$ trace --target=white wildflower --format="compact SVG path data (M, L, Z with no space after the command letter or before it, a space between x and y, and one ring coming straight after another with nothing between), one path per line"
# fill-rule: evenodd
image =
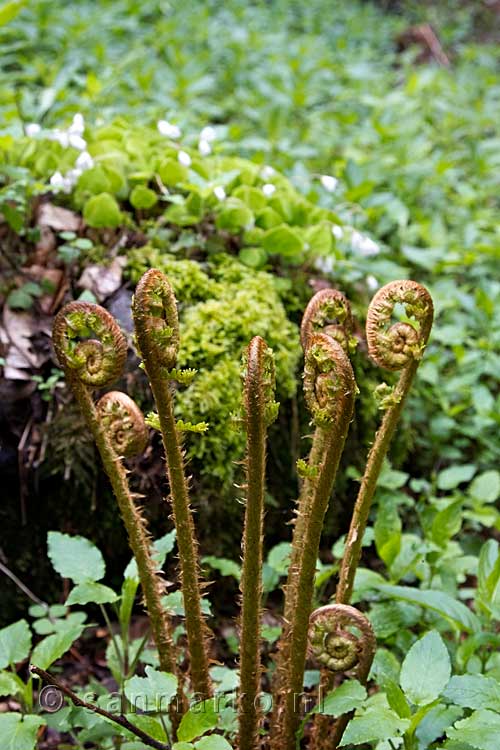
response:
M265 165L262 169L260 173L261 178L266 181L270 179L275 173L275 169L269 165Z
M325 257L320 257L316 259L314 264L316 269L320 271L325 274L332 273L334 266L334 258L331 256L327 256Z
M25 132L28 137L35 137L41 130L41 126L37 123L30 123L25 126Z
M320 181L323 187L329 192L334 192L338 184L338 180L334 177L330 175L320 175Z
M208 140L204 139L200 139L200 140L198 144L198 149L201 155L203 156L207 156L211 153L212 149Z
M82 136L85 129L85 125L83 115L80 113L76 113L73 118L72 123L68 129L68 133L74 135Z
M47 137L51 140L57 141L63 148L67 148L69 145L69 135L66 131L62 131L58 129L56 129L48 133Z
M91 155L86 151L82 151L79 155L75 163L75 167L80 170L84 171L93 167L94 165L94 161Z
M56 171L51 177L49 182L52 188L56 190L60 190L64 188L65 183L65 179L60 171Z
M160 120L157 124L158 131L164 136L172 139L176 139L180 138L181 134L181 130L178 126L171 123L166 120Z
M66 190L71 189L75 186L79 178L83 172L82 170L77 168L73 168L67 172L64 178L65 182L65 186Z
M202 130L200 134L200 141L207 141L208 143L212 142L216 139L217 135L215 129L211 126L205 126Z
M266 197L269 197L273 195L276 190L276 186L271 183L267 183L263 185L262 190L262 191Z
M190 166L192 162L191 158L189 154L183 150L178 151L178 161L184 166L188 167Z
M351 241L352 247L364 257L370 257L378 254L380 251L379 245L370 238L354 229L351 236Z
M226 193L223 187L221 186L216 186L213 191L215 196L219 201L223 201L226 197Z
M344 232L343 228L339 225L333 224L331 228L332 235L337 239L342 239Z
M70 132L68 138L69 145L74 148L81 151L85 150L87 146L87 142L80 135L76 134Z
M368 288L372 291L378 290L379 284L375 276L371 275L366 276L366 281Z

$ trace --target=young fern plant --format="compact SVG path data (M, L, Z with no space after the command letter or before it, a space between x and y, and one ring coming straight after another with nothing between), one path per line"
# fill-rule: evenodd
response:
M169 672L176 673L176 659L169 620L161 601L164 590L164 583L158 574L152 558L151 541L145 519L135 501L140 498L130 491L122 458L142 452L147 440L147 431L142 414L134 402L125 393L113 392L104 395L96 405L92 397L92 389L105 387L119 378L125 363L127 348L126 340L113 317L103 308L95 304L72 302L62 308L54 320L53 341L55 352L99 451L104 468L110 480L127 533L132 552L136 560L146 606L151 622L152 633L159 653L160 669Z
M243 554L241 585L240 694L238 709L238 750L255 750L258 746L258 738L260 718L259 699L262 669L260 651L260 636L263 552L263 522L264 508L267 428L276 419L279 405L274 401L275 377L273 354L261 337L257 336L252 339L246 353L243 406L247 440L245 465L246 473L246 505L242 548Z
M144 274L137 286L132 306L137 345L150 383L157 409L157 415L165 452L174 523L176 528L181 582L184 603L192 688L201 700L207 698L213 693L209 672L207 643L209 634L201 609L201 589L199 578L198 548L190 502L179 432L174 415L172 384L180 375L176 368L179 343L179 324L175 297L167 278L159 270L151 269Z

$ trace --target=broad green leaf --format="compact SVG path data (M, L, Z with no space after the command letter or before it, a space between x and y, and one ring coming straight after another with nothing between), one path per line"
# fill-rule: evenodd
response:
M139 583L136 578L127 578L123 582L121 592L121 596L119 612L119 618L122 628L128 628Z
M408 719L402 719L394 712L391 709L382 707L374 707L366 711L360 716L355 716L349 723L341 739L340 746L352 744L356 745L359 744L381 741L400 736L405 731L409 724Z
M144 711L159 711L166 712L173 697L175 696L177 688L177 678L172 674L155 670L150 666L146 666L145 671L146 677L134 676L125 682L125 695L134 708Z
M205 564L218 571L223 576L233 576L239 582L241 575L241 567L235 562L225 558L220 558L213 556L206 556L202 558L201 563Z
M245 203L237 198L229 198L220 206L216 220L216 225L218 229L227 230L234 233L237 233L244 229L253 225L254 217L252 212Z
M319 701L317 708L318 712L326 715L336 717L360 707L363 703L367 696L367 690L356 680L347 680L341 685L329 693Z
M491 709L500 713L500 683L493 678L478 674L468 674L464 675L456 675L452 677L443 694L445 698L456 705L473 709Z
M179 740L188 742L201 736L210 730L216 727L218 720L218 715L214 705L214 700L210 699L195 704L182 718L177 734Z
M17 694L22 694L24 691L24 686L17 676L7 671L2 671L0 674L0 697L13 696Z
M160 570L164 564L167 556L173 549L175 545L176 533L175 529L174 529L158 539L153 543L153 559L157 565L157 569ZM129 578L138 580L138 572L137 565L133 557L125 569L124 576L125 579Z
M237 689L239 682L239 673L237 670L224 666L213 666L210 670L210 674L212 678L217 684L217 692L220 693L231 692Z
M138 185L133 188L130 197L130 201L133 207L140 210L143 209L148 209L154 206L158 202L157 194L152 190L143 185Z
M66 605L70 606L76 604L84 605L89 603L100 604L115 602L118 598L117 594L110 588L99 583L91 581L78 584L72 589L66 601Z
M172 745L172 750L193 750L194 746L192 743L186 742L177 742Z
M6 2L0 5L0 27L5 25L15 18L22 9L23 7L27 5L28 0L11 0L8 2Z
M384 688L386 692L387 700L391 709L395 711L401 718L411 718L411 710L407 700L403 692L397 683L392 680L384 680Z
M490 710L482 709L473 712L468 718L456 722L453 727L447 731L447 735L451 740L455 739L462 742L468 743L479 750L498 750L499 745L500 727L500 715Z
M470 481L476 472L476 466L472 464L465 464L463 465L452 466L440 472L437 481L437 487L442 490L450 490L455 488L461 484Z
M413 644L402 664L400 676L400 684L407 698L415 705L424 706L435 700L442 692L450 679L451 671L451 665L448 651L440 635L435 631L431 631Z
M28 657L31 647L31 632L27 622L23 619L0 630L0 670L10 665L23 660Z
M286 225L282 224L267 231L264 236L263 241L263 247L269 255L280 255L293 262L294 261L300 260L303 250L303 242L298 232L292 229Z
M0 733L2 750L34 750L36 744L38 729L45 724L44 718L40 716L30 715L23 716L18 713L13 712L11 713L0 714Z
M65 654L70 648L74 641L78 639L86 626L82 625L73 625L61 632L48 636L38 643L34 649L31 656L31 662L35 665L45 670L54 662Z
M380 593L414 603L436 612L449 621L457 628L469 632L478 632L481 626L477 617L468 607L445 592L432 589L420 590L415 588L402 586L395 586L388 584L379 584L376 588Z
M489 470L476 476L468 488L468 493L475 498L484 503L491 503L496 501L500 495L500 472L496 470Z
M223 736L219 735L211 735L209 736L203 737L195 743L196 750L232 750L232 747L229 743Z
M500 616L500 547L498 541L490 539L482 546L479 557L478 570L478 584L476 597L478 602L485 611L496 617Z
M83 209L83 216L87 224L93 228L114 228L120 225L123 221L123 217L117 202L112 195L107 192L103 192L90 198L86 202Z
M430 709L419 723L415 733L421 744L425 748L444 734L445 730L461 717L462 713L461 709L455 706L446 706L442 704L438 704Z
M174 186L182 182L186 182L188 178L188 169L177 161L171 158L166 158L160 165L158 169L158 173L163 183L167 186Z
M62 577L72 579L74 583L79 583L101 580L105 573L105 564L101 553L94 544L84 537L78 536L72 536L58 532L48 532L48 554L54 568Z

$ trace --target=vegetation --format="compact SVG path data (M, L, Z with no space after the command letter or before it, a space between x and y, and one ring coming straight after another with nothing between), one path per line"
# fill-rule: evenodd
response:
M16 0L0 5L0 169L2 466L7 466L1 569L22 588L9 587L0 642L1 733L7 747L160 747L176 742L174 750L250 748L269 740L274 748L360 746L378 750L495 749L500 721L498 639L500 556L498 407L499 403L498 160L500 105L493 3L405 3L249 2L166 3L161 0L66 3ZM374 311L406 333L399 375L378 342ZM431 21L450 65L436 64L427 48L402 41L409 24ZM94 348L90 328L103 345L104 376L97 368L82 385L75 374ZM125 543L93 440L110 480L134 557L123 574ZM428 287L435 309L433 332L420 362L430 320L410 294ZM25 578L36 592L29 616L10 624L13 605L24 614ZM43 689L28 671L28 655L39 675L60 687ZM141 314L156 336L154 348L141 338ZM171 492L174 528L164 512L162 495ZM92 396L124 370L116 391ZM21 466L21 504L10 477ZM132 345L131 294L136 290L134 313L137 341ZM240 395L241 354L246 350L244 395ZM147 280L161 285L165 273L171 286L150 292ZM175 544L182 588L163 584L176 579ZM304 690L298 714L289 695ZM53 357L48 336L56 313L56 325ZM139 585L149 617L140 620ZM44 563L47 530L48 556L62 583ZM305 351L305 390L297 388ZM388 289L405 305L386 305ZM74 669L80 651L91 666ZM162 435L169 479L160 461ZM293 537L288 527L297 496ZM156 316L165 304L170 323ZM244 691L247 711L234 697ZM242 611L233 601L240 585ZM388 369L383 383L375 364ZM257 707L249 698L263 689Z

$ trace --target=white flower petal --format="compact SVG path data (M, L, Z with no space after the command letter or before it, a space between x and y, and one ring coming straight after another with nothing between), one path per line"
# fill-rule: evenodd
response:
M62 174L58 171L56 171L50 178L50 185L55 189L62 189L64 186L64 178Z
M87 142L78 134L70 133L68 140L70 146L81 151L85 150L87 146Z
M334 266L334 258L330 256L326 257L321 257L317 258L314 264L316 269L326 274L332 273Z
M181 149L178 153L178 162L187 167L191 166L192 160L190 156L187 152L186 152L182 150Z
M368 287L371 291L376 291L379 287L379 283L376 278L376 277L372 275L368 275L366 278L366 282Z
M212 150L209 141L204 139L200 139L198 146L199 153L203 156L208 156L211 152Z
M164 136L172 139L176 139L180 138L181 134L181 130L178 126L171 123L166 120L160 120L157 124L158 131Z
M91 155L86 151L82 151L79 155L75 163L76 168L80 170L84 171L93 167L94 165L94 161Z
M85 125L83 115L80 113L76 113L73 118L72 123L68 129L68 133L70 134L82 136L85 129Z
M334 224L333 224L331 229L332 233L332 234L336 239L340 239L344 236L344 231L342 227L338 225Z
M260 173L261 178L266 181L270 179L275 173L275 169L269 165L265 165L262 169Z
M25 132L28 137L33 137L37 135L41 130L41 126L37 123L30 123L25 126Z
M205 126L202 130L200 134L200 141L203 140L209 142L213 142L217 137L215 129L211 126Z
M380 252L380 248L376 242L370 238L354 229L351 236L351 245L356 251L364 257L370 257L376 255Z
M271 183L267 183L263 185L262 190L265 196L268 197L272 196L276 190L276 186Z
M323 187L329 192L334 192L338 184L338 180L334 177L330 175L320 175L320 181Z
M224 188L221 186L216 186L213 191L218 200L222 201L226 198L226 194Z

